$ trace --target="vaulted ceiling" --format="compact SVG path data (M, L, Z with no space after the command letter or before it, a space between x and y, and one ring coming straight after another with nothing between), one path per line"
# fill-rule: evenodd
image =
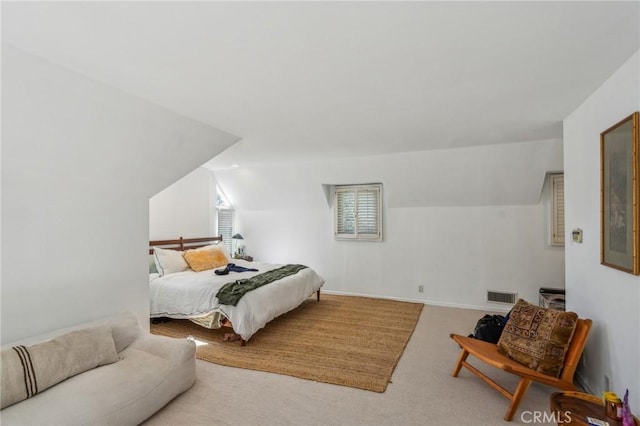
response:
M225 168L235 163L252 164L378 154L553 139L562 137L562 120L640 47L640 2L484 2L2 2L2 41L244 139L211 161L212 168Z

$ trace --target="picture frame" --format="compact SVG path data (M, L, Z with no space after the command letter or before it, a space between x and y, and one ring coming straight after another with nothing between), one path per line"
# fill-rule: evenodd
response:
M639 166L639 123L640 115L637 111L600 133L601 165L601 264L613 268L636 275L640 275L640 258L639 253L640 223L639 204L640 199Z

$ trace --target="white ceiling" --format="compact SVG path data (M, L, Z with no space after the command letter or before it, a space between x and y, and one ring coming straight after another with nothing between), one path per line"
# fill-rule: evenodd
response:
M2 3L2 39L9 44L243 138L212 161L213 168L325 157L354 156L551 139L562 136L562 120L640 47L640 2L597 2L233 2L78 2Z

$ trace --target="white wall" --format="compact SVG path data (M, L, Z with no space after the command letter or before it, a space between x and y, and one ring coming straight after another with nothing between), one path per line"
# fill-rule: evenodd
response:
M523 298L536 302L540 286L564 287L564 250L548 245L548 204L540 199L546 171L562 171L562 143L558 140L536 142L439 151L431 151L313 162L302 164L215 171L219 183L236 208L236 230L244 235L247 252L258 260L305 263L317 269L326 280L325 289L339 292L422 300L438 304L504 310L504 305L486 303L486 290L515 291ZM384 224L384 242L335 241L332 232L333 216L321 184L373 183L383 182ZM418 285L424 285L424 293L418 293Z
M217 235L215 227L215 212L216 182L212 172L205 168L200 167L152 197L149 202L149 236L151 240L172 239L180 237L189 238L210 236Z
M148 317L148 298L147 251L149 235L149 198L235 142L237 138L164 109L3 44L2 49L2 252L1 341L5 343L96 318L131 310L143 321Z
M568 234L574 228L582 228L584 232L584 244L568 243L566 249L566 283L568 308L594 321L594 326L588 341L585 353L585 367L580 373L590 390L596 393L603 391L605 373L610 377L611 390L622 394L628 387L631 397L632 407L637 414L640 409L640 278L611 268L600 265L600 133L640 108L640 52L633 56L564 121L564 141L566 228Z

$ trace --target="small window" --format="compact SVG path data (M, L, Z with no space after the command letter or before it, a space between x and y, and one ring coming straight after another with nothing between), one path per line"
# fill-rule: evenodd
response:
M334 234L336 239L344 240L382 241L382 211L381 207L382 189L382 184L334 186Z
M552 233L551 244L558 246L565 246L564 206L564 178L563 174L555 174L551 176L552 194L551 207L552 205L551 224L551 229Z
M234 211L231 209L217 209L217 228L218 234L222 236L225 247L228 253L232 253L232 242L234 215Z
M220 187L218 185L216 196L216 225L217 233L223 237L223 242L228 253L232 253L232 238L234 227L234 210Z
M231 205L223 191L221 187L217 185L216 190L216 208L221 208L230 209Z

